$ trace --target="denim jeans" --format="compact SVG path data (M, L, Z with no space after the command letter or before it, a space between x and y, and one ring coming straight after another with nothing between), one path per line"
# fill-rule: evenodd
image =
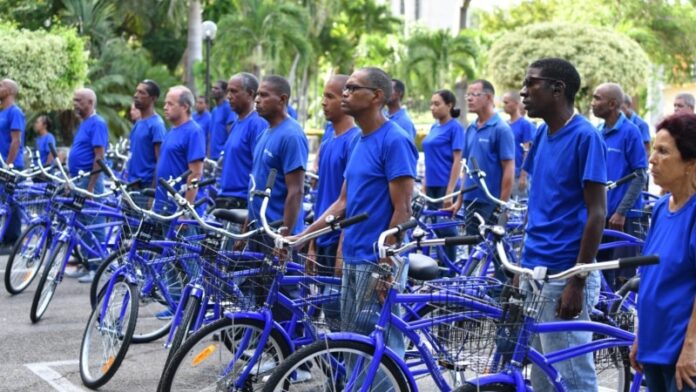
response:
M93 244L90 236L86 236L82 239L91 247L101 246L105 240L105 233L104 228L95 229L97 228L88 230L93 233L95 237L100 243L99 245ZM105 223L105 219L98 214L89 216L80 214L79 221L84 225L96 225ZM104 183L103 176L99 174L92 193L99 194L104 193ZM76 186L82 189L87 189L89 183L90 177L85 177L76 182ZM91 264L87 267L91 270L96 270L99 264Z
M598 387L592 352L584 355L577 356L566 361L558 362L553 365L560 373L569 392L578 391L576 392L596 391ZM574 331L570 332L563 332L539 334L533 338L532 347L543 353L551 353L590 342L592 338L592 332ZM556 317L556 304L566 285L566 281L545 282L541 291L541 295L546 302L539 317L540 322L564 321ZM575 321L588 321L591 310L598 303L600 284L599 272L593 271L586 279L583 302L583 308L581 313ZM531 380L534 392L547 391L556 391L546 376L538 367L532 365ZM520 281L520 287L525 290L530 291L532 282L526 280Z
M529 183L530 178L529 176L527 177L528 183L526 188L522 190L519 189L519 176L515 176L514 179L512 190L512 194L511 195L513 199L526 199L528 196L528 192L530 184Z
M335 243L325 247L317 246L316 253L318 267L317 269L318 275L325 276L335 276L335 266L338 244L339 243ZM340 316L340 298L336 298L335 300L324 302L321 307L327 320L337 320ZM327 296L339 292L340 288L335 285L325 285L321 288L323 295ZM333 332L339 332L333 328L331 328ZM333 322L328 324L332 326Z
M621 269L614 269L602 271L606 280L614 291L618 291L625 282L636 274L636 267L625 267ZM597 261L605 261L625 257L631 257L639 255L640 248L636 247L621 247L619 248L608 249L599 251L597 257ZM642 230L641 223L642 217L627 217L624 226L624 232L637 238ZM610 238L606 241L614 240ZM608 219L606 226L608 228ZM602 242L605 242L604 237Z
M646 384L650 392L677 392L675 374L675 365L665 365L643 364L643 367ZM682 382L682 388L681 392L696 392L696 389L689 387L686 383ZM696 377L691 379L696 383Z
M439 198L446 195L447 187L434 187L426 186L426 195L433 198ZM436 230L435 231L438 237L441 238L457 236L458 235L458 231L456 226L448 227ZM457 246L445 246L445 253L451 262L456 262L456 254ZM442 208L442 203L429 203L428 208L432 210L436 210ZM437 221L442 221L442 219L438 219Z

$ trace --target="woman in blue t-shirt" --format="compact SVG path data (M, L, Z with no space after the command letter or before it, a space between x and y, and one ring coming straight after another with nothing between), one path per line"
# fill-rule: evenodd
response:
M667 193L654 205L651 226L644 248L644 254L657 254L660 258L660 264L641 268L641 279L638 304L639 328L630 356L632 366L637 370L643 370L650 391L696 391L696 309L694 301L696 294L696 195L696 114L682 114L669 117L658 124L654 147L649 161L654 182Z
M54 135L50 132L52 129L52 122L49 117L45 115L41 115L35 120L34 127L37 134L36 143L36 147L39 152L42 165L46 166L51 164L54 158L49 146L51 144L57 147Z
M423 183L427 196L438 198L451 193L457 188L461 169L461 159L464 140L464 129L456 119L460 114L460 110L456 107L456 96L449 90L439 90L432 95L431 102L431 113L436 121L422 143L425 159L425 176ZM440 236L457 236L457 228L453 228L443 229L436 232ZM450 206L454 200L450 199L442 203L429 205L429 209L437 209ZM446 252L449 259L454 261L456 256L456 248L452 246L446 248Z

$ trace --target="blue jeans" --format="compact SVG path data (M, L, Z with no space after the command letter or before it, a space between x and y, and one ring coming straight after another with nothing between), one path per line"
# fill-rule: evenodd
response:
M93 244L90 236L84 236L83 241L92 247L101 246L105 241L105 232L103 227L98 229L91 229L90 231L94 234L95 238L99 241L100 245ZM96 225L105 223L105 219L98 214L89 216L80 214L79 221L84 225ZM92 193L99 194L104 193L104 183L103 176L99 174ZM86 177L79 180L75 185L80 188L86 190L89 183L90 177ZM98 263L94 265L90 264L87 268L94 270L98 267Z
M439 198L446 195L447 187L426 186L426 195L433 198ZM436 230L435 231L439 238L458 236L458 231L456 226L452 226ZM445 246L445 253L451 262L456 262L456 254L457 246ZM436 210L442 208L442 203L429 203L428 208L432 210ZM438 221L442 221L440 218Z
M335 276L335 267L338 243L335 243L325 247L317 246L316 252L318 267L317 265L318 274L324 276ZM335 300L327 301L321 305L322 310L327 320L336 320L340 318L340 297ZM335 285L323 285L322 293L327 296L339 292L340 288ZM333 330L336 328L331 328L333 332L340 332L337 330ZM329 326L334 326L330 322Z
M566 361L558 362L553 365L562 376L568 391L586 392L598 390L598 386L592 352L584 355L577 356ZM592 340L592 333L581 331L546 333L535 336L532 341L532 347L543 353L552 353L564 349L588 343ZM540 295L547 300L539 317L539 322L565 321L556 317L556 302L560 297L566 285L566 281L545 282ZM590 312L599 300L600 280L599 272L595 271L587 277L585 286L582 312L575 321L588 321ZM543 371L536 366L532 366L531 379L532 385L535 392L555 390ZM527 280L520 281L520 287L525 290L531 290L531 283Z
M646 384L650 392L677 392L675 374L675 365L665 365L643 364L644 375L646 380ZM682 387L682 392L695 392L696 389L690 388L684 381ZM696 378L691 379L696 383Z

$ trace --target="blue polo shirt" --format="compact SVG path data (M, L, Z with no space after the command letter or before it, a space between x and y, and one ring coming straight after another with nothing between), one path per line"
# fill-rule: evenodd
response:
M464 129L456 119L452 119L443 125L438 122L433 124L429 133L422 141L422 146L425 158L425 176L427 186L440 187L446 187L449 183L450 176L453 164L453 156L455 151L462 151L464 142Z
M410 136L412 140L415 140L416 135L417 131L405 108L403 107L393 114L387 116L390 120L395 122Z
M524 150L523 145L526 143L531 142L536 130L536 126L530 121L524 117L520 117L515 121L509 124L514 136L515 150L515 177L519 178L523 162L524 154Z
M218 105L214 108L211 114L211 118L209 130L210 158L216 160L220 157L220 153L223 149L229 133L227 131L228 121L232 112L232 110L228 100L225 99Z
M647 143L651 142L651 138L649 126L647 122L646 122L639 116L633 111L631 117L629 118L631 122L637 126L640 132L642 139L643 143Z
M583 189L587 181L603 184L607 183L607 154L605 144L594 126L581 115L575 115L571 121L553 135L548 136L548 127L545 123L540 126L524 164L523 169L533 176L528 199L528 221L521 265L525 267L545 266L554 271L570 268L576 263L583 231L587 220L587 211L584 200Z
M25 129L25 116L23 112L18 106L13 104L7 108L0 111L0 153L7 164L12 163L15 168L22 169L24 166L23 153ZM7 162L12 138L11 132L20 132L20 145L15 158L14 162Z
M169 179L178 177L188 169L188 164L205 159L205 137L200 127L194 121L190 120L177 127L172 127L169 132L165 134L160 150L160 158L157 163L157 167L156 174L157 178ZM157 182L156 201L168 200L166 190Z
M360 129L355 126L339 136L335 136L333 125L329 122L326 127L325 135L330 135L321 144L319 150L319 160L318 171L319 179L316 200L314 207L314 215L318 218L339 198L344 181L344 175L350 155L360 133ZM340 232L336 231L329 234L317 238L316 242L319 247L327 247L338 242Z
M607 147L607 180L615 181L639 169L644 169L648 167L644 146L638 128L621 113L619 119L611 129L606 129L604 124L600 124L599 128ZM607 211L609 217L615 213L628 189L630 182L622 185L607 192ZM640 211L642 207L642 198L638 197L632 208L623 215L630 217L641 216Z
M42 165L45 165L49 154L51 153L49 145L52 144L57 147L56 141L54 135L51 133L46 133L45 135L41 136L36 139L36 147L39 152L40 158Z
M381 127L367 136L360 135L354 148L346 168L345 177L347 197L346 214L349 217L364 213L369 215L368 219L344 229L343 252L345 263L352 264L378 261L378 253L375 247L380 233L387 229L394 213L394 209L389 192L389 182L401 177L416 177L416 165L418 158L418 152L413 141L395 122L386 121Z
M253 154L257 141L262 132L269 126L267 121L258 115L257 111L252 111L247 117L234 123L224 148L225 152L220 180L221 196L246 198L248 196L249 184L249 174L252 170Z
M211 113L207 110L200 114L197 112L193 112L192 118L199 126L203 131L206 136L206 142L209 142L208 138L210 131Z
M696 295L696 196L692 196L682 208L675 212L669 212L669 199L671 195L667 194L656 202L653 211L651 225L643 251L645 255L659 254L660 262L656 265L641 267L640 271L641 279L638 303L638 311L640 315L640 327L638 331L638 360L642 363L665 365L674 365L677 361L683 346Z
M95 113L81 123L73 140L68 161L69 171L71 176L77 176L80 170L87 172L91 171L93 166L95 156L94 149L98 147L102 147L106 150L108 143L108 129L105 120Z
M283 218L284 206L288 191L285 179L285 175L299 169L306 170L308 154L308 141L300 124L292 118L288 117L274 128L267 128L260 136L255 147L252 168L252 173L256 187L260 189L264 187L271 169L276 169L277 173L268 206L266 216L269 223ZM258 219L262 200L260 197L255 197L249 205L250 218ZM304 214L301 205L296 206L299 211L296 223L292 234L296 234L303 230Z
M158 114L155 114L145 119L138 120L134 125L130 134L130 143L131 155L128 164L128 172L129 180L133 181L140 178L142 187L148 187L152 183L157 162L154 150L155 144L161 144L166 130L164 122Z
M509 125L496 113L479 128L477 124L478 120L471 123L466 131L462 156L467 159L467 163L471 169L471 157L475 158L479 166L486 174L486 184L492 196L499 198L501 193L502 172L501 161L506 160L513 160L515 156L513 133ZM464 201L475 201L490 203L480 188L464 194ZM465 183L465 188L474 185L474 180L467 176Z

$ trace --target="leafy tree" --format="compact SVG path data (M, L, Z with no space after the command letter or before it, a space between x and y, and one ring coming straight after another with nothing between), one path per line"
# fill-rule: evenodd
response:
M520 28L512 31L499 38L492 46L489 53L488 73L497 84L504 89L519 89L525 76L526 66L535 60L546 57L562 57L573 63L581 75L582 83L578 96L577 106L584 112L589 111L589 103L593 89L600 84L608 81L619 83L630 93L635 93L646 86L649 63L647 56L638 44L623 35L608 29L585 25L561 23L543 23Z
M108 0L62 0L64 8L61 12L62 22L66 25L75 27L80 35L88 37L90 44L90 50L98 54L101 47L107 40L113 37L114 33L114 17L116 14L116 5Z

